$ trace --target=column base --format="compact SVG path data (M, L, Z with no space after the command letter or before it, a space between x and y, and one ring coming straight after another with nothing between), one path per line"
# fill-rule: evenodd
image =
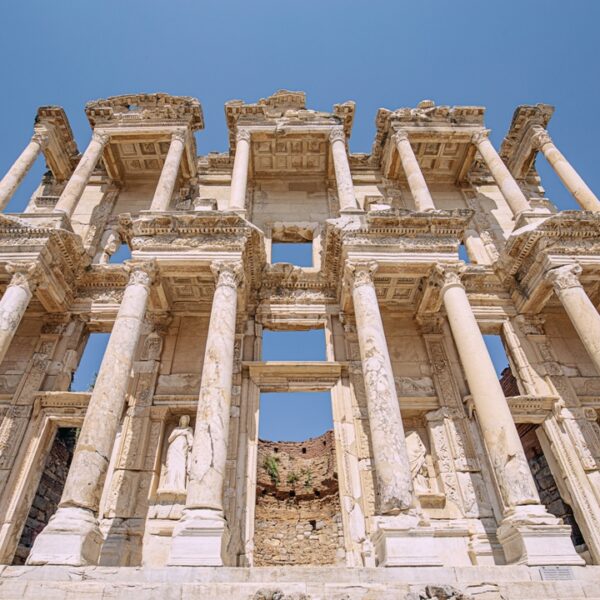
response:
M507 563L531 566L556 565L584 565L585 561L578 555L574 547L570 536L571 528L561 523L561 519L551 516L542 505L517 506L508 513L498 528L497 537L503 549Z
M175 566L223 566L222 553L227 524L221 512L209 509L185 509L182 517L174 528L168 565Z
M91 510L78 507L60 507L50 520L48 524L36 538L27 561L27 565L42 565L47 564L76 566L97 565L103 541L97 520Z
M419 517L411 515L400 515L388 517L381 516L373 517L373 525L371 538L375 551L378 567L414 566L442 566L442 562L436 551L436 545L434 539L434 529L426 525L420 525Z

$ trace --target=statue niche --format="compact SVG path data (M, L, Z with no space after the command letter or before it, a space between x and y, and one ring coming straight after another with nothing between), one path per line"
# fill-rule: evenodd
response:
M191 450L193 443L193 433L192 429L189 425L190 421L189 415L184 415L180 417L178 425L171 432L168 439L168 446L165 460L163 464L159 486L157 493L160 495L182 495L186 493L187 482L190 464Z

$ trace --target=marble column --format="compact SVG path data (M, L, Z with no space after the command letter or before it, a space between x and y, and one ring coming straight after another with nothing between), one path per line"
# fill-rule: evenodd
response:
M377 513L384 515L391 515L410 510L413 505L413 486L404 432L388 348L373 280L373 275L377 267L375 262L354 262L349 264L352 293L367 402L377 488Z
M556 294L568 315L584 346L599 373L600 373L600 316L583 288L578 276L581 274L582 268L577 264L571 264L551 269L545 275L546 279L551 283Z
M532 143L534 148L540 150L548 161L565 186L584 210L595 211L600 211L600 201L558 149L557 149L547 131L542 126L537 126L532 137Z
M356 212L358 208L354 192L354 188L350 169L346 147L346 137L342 126L332 128L329 137L335 173L339 204L341 213L347 211L352 212Z
M160 212L168 210L178 175L181 161L185 147L186 137L186 131L183 130L172 133L170 145L153 198L151 205L150 210L154 212Z
M234 350L237 308L237 290L242 274L242 262L216 262L211 267L216 279L216 287L213 299L203 365L185 509L182 517L174 529L169 564L173 565L222 566L222 542L227 524L224 517L223 500L227 452L234 356Z
M41 273L37 264L33 263L9 263L6 268L8 272L12 273L12 277L0 301L0 364L4 358L9 348L13 338L35 290L39 282Z
M45 528L36 539L28 560L28 564L60 564L77 565L96 564L101 550L102 539L97 520L97 514L105 477L124 407L136 350L141 333L155 267L153 262L129 263L130 275L93 390L58 509Z
M238 129L236 136L236 149L232 174L229 209L238 212L245 212L246 208L246 199L248 175L250 153L251 133L246 129Z
M54 212L62 212L71 217L102 154L103 150L109 139L109 135L95 131L89 144L81 158L76 168L66 185L54 209Z
M531 211L531 206L514 178L497 152L488 138L489 130L482 130L472 135L472 140L488 167L502 194L510 208L516 218L524 212Z
M458 269L449 268L442 271L441 293L452 333L469 387L487 452L500 493L503 507L503 519L498 528L497 535L509 564L545 565L552 564L584 564L577 554L570 538L570 528L564 525L561 520L549 514L541 503L536 488L511 412L501 387L491 359L471 307L464 287L461 282Z
M0 211L5 209L16 190L42 151L47 146L49 139L48 131L39 129L35 132L29 143L0 182Z
M401 164L408 182L409 187L414 200L416 211L435 211L434 203L419 165L409 140L408 135L405 131L400 130L394 134L393 139L399 154Z

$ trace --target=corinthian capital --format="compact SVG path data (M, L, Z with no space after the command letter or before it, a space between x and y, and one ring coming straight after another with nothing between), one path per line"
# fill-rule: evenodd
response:
M396 145L403 141L405 141L409 140L408 133L404 130L398 130L394 133L393 138L393 140Z
M429 276L428 281L429 285L432 286L439 287L442 292L450 287L459 286L464 288L461 277L465 269L464 264L453 264L449 265L435 265Z
M251 134L249 130L244 128L238 128L236 134L236 142L244 141L249 143L251 140Z
M104 146L108 142L109 138L110 137L108 133L101 131L94 131L92 135L92 141L93 141L97 142Z
M149 288L157 276L157 271L156 262L152 260L149 261L127 261L125 264L129 274L129 280L127 285L142 285Z
M48 130L44 127L36 127L33 135L31 139L39 145L42 149L46 148L49 142L50 136Z
M185 143L187 135L187 130L183 129L176 129L171 135L171 141L176 140Z
M225 286L237 289L243 277L243 266L242 261L214 261L210 267L215 279L216 287Z
M557 293L563 290L572 288L581 287L581 283L579 279L582 269L580 265L576 264L571 264L551 269L545 274L545 278L550 282Z
M40 283L42 282L44 275L42 267L36 262L9 262L6 267L6 272L13 274L9 285L22 287L33 293Z
M531 142L534 149L539 150L547 143L552 143L552 140L547 131L547 130L540 126L536 126L534 129L534 132L531 138Z
M331 143L338 141L346 142L346 137L342 126L336 126L331 129L329 136L329 139Z
M378 267L377 261L362 261L358 260L356 261L351 261L347 263L347 269L349 276L349 278L352 288L357 288L364 285L374 285L374 275Z
M488 140L488 138L490 131L489 129L483 129L481 130L476 132L472 135L471 140L473 144L478 145L482 142Z

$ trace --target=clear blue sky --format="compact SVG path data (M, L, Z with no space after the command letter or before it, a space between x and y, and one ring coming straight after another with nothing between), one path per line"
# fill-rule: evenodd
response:
M236 97L252 102L281 88L306 91L310 108L329 110L334 103L353 100L358 104L350 149L356 152L369 152L373 139L375 114L379 107L413 106L426 97L440 104L470 104L487 106L486 120L493 142L499 147L517 104L543 102L554 104L557 110L548 128L559 147L594 190L600 190L599 151L600 121L596 116L600 86L598 59L600 55L600 1L511 0L500 3L461 0L377 1L330 0L295 3L277 1L217 2L139 0L91 2L30 0L19 3L5 2L1 5L0 70L3 92L0 98L0 174L5 172L28 141L38 105L57 104L65 107L80 148L85 148L91 133L83 109L87 100L124 93L161 91L198 97L203 106L207 128L198 134L199 153L227 150L223 103ZM541 159L539 169L549 196L562 209L577 207L571 198ZM40 159L8 208L18 212L31 194L44 168Z

